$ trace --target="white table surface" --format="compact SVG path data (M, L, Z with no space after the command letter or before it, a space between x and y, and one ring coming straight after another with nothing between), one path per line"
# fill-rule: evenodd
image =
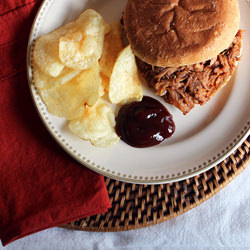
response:
M217 194L199 206L191 210L186 213L166 222L153 226L136 230L112 233L88 232L70 230L59 228L53 228L32 235L16 241L4 247L0 244L0 250L68 250L103 249L107 250L112 249L230 249L250 249L250 165L244 171L229 184Z

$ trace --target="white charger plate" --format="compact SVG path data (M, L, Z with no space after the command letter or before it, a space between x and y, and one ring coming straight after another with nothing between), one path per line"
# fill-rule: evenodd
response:
M250 72L249 68L250 48L250 14L249 1L240 0L241 18L241 29L245 29L243 48L243 55L237 70L229 84L218 93L204 106L196 106L186 117L176 108L165 103L162 99L155 96L152 91L145 86L143 88L144 94L154 97L163 103L172 114L176 125L176 131L171 138L158 145L153 147L140 149L131 147L121 141L117 144L108 148L98 148L91 145L89 141L84 141L69 131L66 120L52 115L48 112L33 83L32 70L33 61L31 57L33 41L39 37L76 18L87 8L92 8L99 12L107 22L119 20L126 4L126 0L45 0L41 6L34 21L30 36L28 47L27 62L29 85L34 102L42 120L56 141L73 157L85 166L103 175L126 182L137 183L157 184L177 181L188 178L206 171L222 161L237 149L250 133Z

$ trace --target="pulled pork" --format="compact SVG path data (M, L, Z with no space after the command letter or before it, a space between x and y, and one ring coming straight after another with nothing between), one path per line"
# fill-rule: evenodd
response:
M236 62L240 60L242 35L243 31L239 30L229 48L220 53L217 57L210 60L192 65L183 66L175 68L173 67L156 67L143 62L137 58L137 64L140 71L150 86L155 89L157 95L162 96L167 103L174 105L184 113L182 114L187 114L194 106L196 103L202 105L208 101L228 80L232 75L236 67Z

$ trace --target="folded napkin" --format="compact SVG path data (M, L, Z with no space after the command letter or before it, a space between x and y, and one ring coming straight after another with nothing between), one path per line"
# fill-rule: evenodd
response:
M30 234L51 227L58 226L77 219L104 212L111 206L109 200L103 177L82 166L66 154L53 139L42 123L36 111L30 95L26 74L26 48L30 29L35 15L42 1L36 0L0 0L0 53L1 57L0 70L0 238L3 245Z

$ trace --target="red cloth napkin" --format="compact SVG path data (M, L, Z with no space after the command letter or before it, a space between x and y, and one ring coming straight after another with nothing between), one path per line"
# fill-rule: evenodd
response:
M35 15L42 1L38 0L0 0L0 53L1 57L0 70L0 238L3 245L30 234L47 228L56 226L85 217L107 211L110 205L103 177L82 166L65 153L52 138L42 123L36 111L30 95L26 74L26 48L30 29Z

